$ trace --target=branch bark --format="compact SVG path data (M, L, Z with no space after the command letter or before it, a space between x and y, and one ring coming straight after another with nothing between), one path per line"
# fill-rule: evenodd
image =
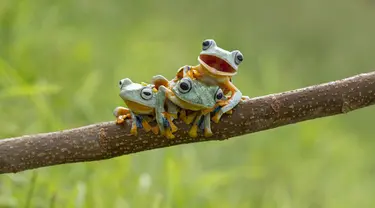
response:
M239 104L235 109L232 115L224 115L219 124L212 124L213 136L207 139L201 135L197 138L190 138L187 133L190 127L179 121L175 121L179 129L175 134L176 138L172 140L150 133L146 133L140 128L137 137L129 135L130 125L129 121L122 125L116 125L114 121L95 124L78 128L55 132L30 135L0 140L0 173L14 173L26 170L61 164L101 160L143 151L182 144L214 140L223 140L242 135L274 128L307 120L344 113L375 104L375 72L361 74L345 79L291 91L254 98L250 100Z

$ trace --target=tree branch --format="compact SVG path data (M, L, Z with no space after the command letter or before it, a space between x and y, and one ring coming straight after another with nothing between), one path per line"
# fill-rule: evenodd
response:
M211 124L214 136L207 138L200 136L196 138L190 138L187 133L190 127L179 121L175 121L179 129L175 134L176 138L172 140L163 138L162 136L144 132L143 129L139 129L137 137L129 135L131 122L127 121L124 125L116 125L114 121L95 124L63 131L24 136L0 140L0 173L13 173L30 169L60 164L107 159L137 152L182 144L214 140L224 140L237 136L274 128L281 126L322 117L344 113L375 104L375 71L328 83L291 91L254 98L250 100L239 104L235 109L232 115L224 115L219 124Z

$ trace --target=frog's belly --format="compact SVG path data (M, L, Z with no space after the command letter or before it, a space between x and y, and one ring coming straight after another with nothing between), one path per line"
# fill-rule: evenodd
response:
M222 80L219 80L213 77L209 76L201 76L199 80L208 85L214 86L215 85L220 85Z
M205 109L203 106L194 105L185 101L182 100L175 96L170 96L169 98L173 103L181 108L194 111L197 111Z
M153 114L154 110L155 109L141 104L139 103L134 102L127 100L125 100L126 105L127 105L130 110L137 114L146 114L148 115Z
M195 69L196 70L197 70L200 75L200 76L197 77L198 79L208 85L216 85L220 86L221 84L225 83L228 78L228 76L226 76L214 74L210 71L204 67L202 66Z

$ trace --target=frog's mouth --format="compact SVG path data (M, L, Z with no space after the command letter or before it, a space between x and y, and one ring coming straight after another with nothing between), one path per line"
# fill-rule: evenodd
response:
M217 70L218 71L225 73L235 74L237 71L226 61L220 58L213 55L203 54L202 53L199 57L201 61L202 61L209 66Z

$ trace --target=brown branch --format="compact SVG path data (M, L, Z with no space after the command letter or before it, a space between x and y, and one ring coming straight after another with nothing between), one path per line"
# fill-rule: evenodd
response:
M30 169L60 164L107 159L123 155L180 144L216 140L223 140L238 136L312 119L344 113L375 104L375 71L332 82L287 92L258 97L238 105L232 115L224 115L219 124L212 124L213 137L207 138L200 136L196 138L190 138L187 134L189 126L177 121L177 125L180 129L175 134L177 139L169 140L151 133L146 133L140 128L138 137L129 135L130 121L123 125L116 125L114 121L101 123L63 131L25 136L0 140L0 173L13 173Z

